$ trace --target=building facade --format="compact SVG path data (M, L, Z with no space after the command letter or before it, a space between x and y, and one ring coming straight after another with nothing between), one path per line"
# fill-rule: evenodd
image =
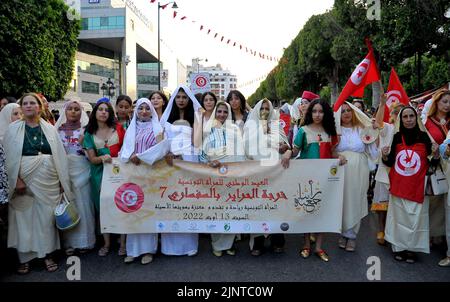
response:
M133 100L143 96L147 97L150 92L158 89L158 59L157 28L155 29L152 22L129 0L80 0L81 29L73 79L71 85L71 89L67 92L66 97L77 95L84 101L92 103L104 96L110 97L113 102L119 94L128 94ZM161 67L161 88L167 87L169 71ZM108 80L114 84L114 95L103 89Z
M192 66L187 66L187 78L186 83L190 86L190 78L191 74L196 73L209 73L210 76L211 90L220 100L225 100L230 91L237 89L237 79L236 75L231 74L229 70L224 69L220 64L213 66L209 66L207 67L200 64L198 59L192 59Z

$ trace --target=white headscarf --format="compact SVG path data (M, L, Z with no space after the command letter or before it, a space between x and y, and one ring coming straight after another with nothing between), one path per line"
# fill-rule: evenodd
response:
M281 142L289 143L283 129L280 125L279 116L279 112L274 110L272 103L267 99L263 99L258 102L248 117L244 129L244 145L247 156L252 159L265 159L278 160L279 156L278 147ZM265 134L262 126L260 115L260 110L264 102L269 103L269 115L267 120L268 126L271 132L269 134Z
M426 124L427 119L428 115L428 111L429 111L433 102L433 99L430 99L425 102L421 115L421 120L424 125Z
M242 137L239 127L232 122L232 110L230 105L224 101L218 101L213 111L211 116L206 125L205 130L205 135L206 139L204 140L202 149L208 157L209 160L218 160L221 162L236 162L245 160ZM224 146L212 149L209 148L209 134L212 128L216 128L219 125L225 132L226 147ZM216 118L216 111L219 105L225 105L228 109L228 115L226 120L222 125Z
M3 107L3 108L1 112L0 113L0 142L2 141L10 123L11 123L12 115L14 109L19 108L20 108L20 105L16 103L10 103Z
M345 103L353 110L353 113L356 118L363 127L360 132L360 136L364 144L368 144L373 143L377 138L379 134L378 130L373 129L371 119L356 106L346 101ZM334 113L336 129L337 134L340 135L342 134L341 127L341 114L342 106L340 106L338 110Z
M175 99L180 89L183 89L185 93L186 93L193 103L194 112L198 112L198 111L203 108L192 92L188 87L184 85L179 85L181 86L177 87L173 93L163 114L160 121L162 126L163 124L164 128L170 116Z
M142 98L137 101L134 112L133 117L127 129L124 139L123 145L119 156L121 161L127 162L131 156L135 151L135 143L137 130L140 126L138 124L138 110L140 105L145 103L150 107L152 114L151 120L147 122L142 123L144 127L150 131L153 131L155 138L159 135L163 133L163 129L158 119L158 116L150 100L146 98Z
M296 121L301 118L301 115L299 107L300 106L302 102L302 98L297 98L292 106L291 105L290 111L291 119L292 119Z
M88 124L89 120L89 118L84 110L84 108L79 98L73 97L75 98L70 99L66 102L65 102L61 113L60 116L55 124L55 127L58 131L61 126L67 122L67 120L66 111L69 105L73 103L77 103L80 107L81 111L80 124L81 122L81 128L83 128Z

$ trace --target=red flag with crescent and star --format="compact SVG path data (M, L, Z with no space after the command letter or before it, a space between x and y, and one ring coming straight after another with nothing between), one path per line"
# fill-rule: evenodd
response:
M389 107L394 103L401 103L405 105L409 105L409 98L404 89L396 72L392 66L387 93L387 97L384 114L384 122L388 123L389 121L390 114Z
M423 203L424 197L425 176L428 169L427 153L426 146L422 143L418 143L407 147L402 136L402 144L397 144L395 148L396 154L395 162L389 173L390 189L391 194L397 197L402 198L419 203Z
M369 84L375 81L380 80L380 73L377 66L372 46L369 40L366 38L366 44L369 50L368 54L366 56L363 61L359 64L353 72L350 78L347 82L332 109L336 112L342 104L346 101L348 97L352 96L361 98L364 94L364 88Z

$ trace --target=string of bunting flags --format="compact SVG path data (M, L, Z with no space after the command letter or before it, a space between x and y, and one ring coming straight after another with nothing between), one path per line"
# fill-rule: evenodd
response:
M221 43L225 42L228 45L232 47L239 47L239 50L264 60L276 62L279 62L279 58L261 52L253 49L243 44L228 38L224 35L218 33L218 32L214 31L209 27L201 24L199 28L200 31L204 32L208 35L215 39L219 38ZM193 23L201 23L194 20L192 20L186 16L178 13L177 11L173 10L173 19L177 19L177 16L180 21L191 20L192 24ZM161 6L161 9L165 10L170 3ZM150 0L150 3L153 4L157 1L155 0Z
M252 85L256 83L258 83L263 80L268 76L268 74L264 74L266 75L263 75L259 77L242 83L237 86L239 88L240 88Z

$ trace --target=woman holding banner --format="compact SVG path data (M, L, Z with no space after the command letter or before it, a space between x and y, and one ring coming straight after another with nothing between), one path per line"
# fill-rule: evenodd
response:
M113 108L107 98L101 98L94 107L86 127L83 143L83 147L87 150L87 155L90 162L91 188L91 193L95 208L98 221L100 217L100 195L104 163L112 163L112 157L117 157L120 149L122 147L125 131L120 123L115 120ZM104 245L98 252L99 256L104 257L110 252L110 234L103 234L104 240ZM120 246L118 254L123 257L126 254L125 243L125 235L121 235Z
M220 167L221 163L228 162L237 162L245 160L243 145L240 130L236 125L232 123L231 112L231 107L227 102L219 101L216 106L210 118L205 127L205 139L201 150L200 161L205 163L214 168ZM222 256L224 250L228 255L235 256L234 242L237 234L211 234L213 254L218 257Z
M193 144L193 130L195 115L201 110L201 105L187 86L181 85L175 90L161 119L161 124L166 132L170 146L170 151L169 155L181 158L186 161L194 162L198 162L198 153ZM194 233L163 233L161 236L161 250L163 254L170 255L184 255L193 256L197 254L198 248L198 234Z
M299 130L293 142L293 156L296 157L300 151L299 159L328 159L332 158L333 150L337 142L335 122L332 109L326 101L319 99L315 99L309 106L305 116L304 125ZM318 233L316 239L315 254L323 261L328 262L329 258L326 252L322 249L323 233ZM308 258L311 253L311 249L310 234L304 234L305 242L300 254L304 258ZM340 156L340 165L345 164L345 159Z
M430 164L435 165L439 163L439 155L435 146L433 146L424 126L414 108L408 106L403 108L400 112L395 125L395 131L391 147L382 147L382 158L385 165L391 168L389 173L390 187L390 196L385 233L385 239L391 243L395 259L399 261L405 260L409 263L413 263L417 260L415 252L429 253L429 218L428 214L429 198L424 193L426 173L429 165L428 156L432 154L433 158Z
M345 170L342 225L343 233L338 243L340 248L350 252L355 251L356 245L356 238L360 227L361 221L368 213L368 208L367 193L369 185L369 158L375 161L378 156L378 149L376 143L378 136L378 131L373 129L371 120L359 109L349 102L344 102L335 114L336 126L337 133L339 137L339 142L335 149L335 157L340 157L346 161Z
M124 142L119 157L122 162L131 162L136 165L143 163L150 165L164 157L168 151L168 147L167 140L163 140L163 129L159 121L158 116L150 100L141 97L137 102L133 116L125 135ZM156 253L158 244L158 233L152 233L146 234L143 233L139 234L128 234L126 244L127 256L124 260L125 264L133 262L135 258L143 255L141 259L141 264L147 264L152 262L154 253Z
M242 134L246 119L247 121L248 112L247 110L252 108L248 108L248 106L245 98L241 92L237 90L231 90L226 98L226 102L231 106L232 112L232 119L234 123L238 126Z
M272 103L267 99L263 99L256 104L250 113L244 128L244 147L247 158L253 160L264 161L269 165L277 165L282 155L287 161L292 154L286 134L280 124L279 116L274 109ZM265 236L261 234L250 234L250 249L253 256L260 256L264 250L264 246ZM285 239L283 234L270 234L271 243L271 247L274 252L279 253L283 252Z

